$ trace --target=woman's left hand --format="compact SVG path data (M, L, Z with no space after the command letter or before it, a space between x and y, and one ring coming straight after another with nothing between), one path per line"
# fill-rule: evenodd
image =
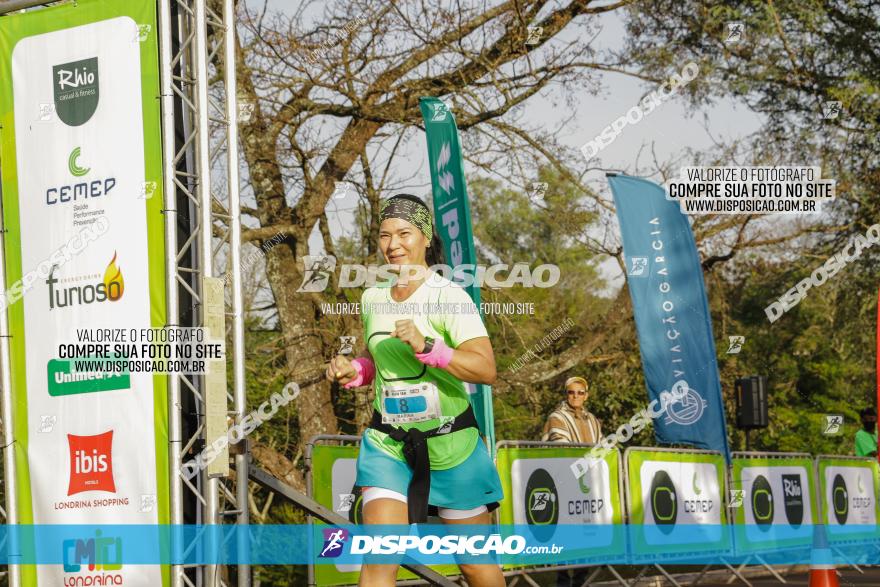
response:
M409 319L395 321L395 330L391 332L390 336L397 338L411 346L414 352L419 353L423 351L425 344L425 338L417 328L413 320Z

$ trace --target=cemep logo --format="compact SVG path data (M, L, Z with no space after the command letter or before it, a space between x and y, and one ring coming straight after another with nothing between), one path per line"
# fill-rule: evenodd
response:
M62 121L69 126L79 126L87 122L95 112L99 101L99 84L98 61L97 56L87 59L56 65L52 67L53 89L55 110Z
M338 528L331 528L329 529L323 529L324 543L323 548L319 556L321 558L335 558L340 556L344 549L344 545L350 536L346 529Z
M655 473L651 485L650 493L651 499L651 509L654 520L662 532L667 533L671 532L676 522L677 516L677 499L675 486L667 471L660 470Z

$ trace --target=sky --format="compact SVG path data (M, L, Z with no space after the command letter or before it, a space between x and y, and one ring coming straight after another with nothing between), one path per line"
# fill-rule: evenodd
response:
M752 133L760 127L761 118L743 106L728 100L719 102L691 117L682 99L673 98L655 109L636 124L627 124L613 142L601 151L598 161L593 160L590 165L610 170L634 169L638 152L644 147L639 163L642 168L650 167L652 160L652 145L659 162L675 159L684 149L707 150L713 147L712 137L726 142ZM598 96L587 94L577 103L573 121L557 139L567 147L579 149L632 107L649 91L655 89L653 85L621 74L605 73L602 78L604 89ZM418 180L411 186L416 195L428 195L430 182L424 133L408 143L398 157L392 172L396 178L408 178L416 171ZM553 129L571 115L570 111L554 107L549 99L539 94L525 102L523 113L530 123ZM600 48L618 49L625 36L623 21L618 15L611 13L597 16L602 29L593 42ZM352 197L329 201L327 212L333 237L341 236L351 224L356 201ZM600 264L600 272L614 287L623 281L617 261L610 259ZM603 170L589 171L585 177L588 184L610 198ZM292 5L290 0L270 0L269 9L287 11ZM309 243L314 253L322 249L321 240L316 228ZM586 165L586 159L581 159L581 168L573 170L579 174ZM477 172L466 164L466 174ZM684 63L670 73L680 73Z

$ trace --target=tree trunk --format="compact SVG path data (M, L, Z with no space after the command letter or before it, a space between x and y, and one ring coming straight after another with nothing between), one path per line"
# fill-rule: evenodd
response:
M300 386L301 392L296 400L300 437L303 444L316 434L338 434L338 426L331 399L330 386L323 376L326 362L322 354L323 340L316 326L320 321L310 295L295 292L302 280L302 272L296 261L308 253L306 240L289 238L285 246L274 246L267 254L267 277L275 299L285 349L289 378Z

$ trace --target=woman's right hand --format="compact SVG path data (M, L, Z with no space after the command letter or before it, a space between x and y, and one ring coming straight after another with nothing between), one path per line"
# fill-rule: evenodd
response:
M358 374L352 365L351 361L346 355L336 355L328 365L326 372L326 376L329 381L334 381L339 382L342 386L357 378Z

